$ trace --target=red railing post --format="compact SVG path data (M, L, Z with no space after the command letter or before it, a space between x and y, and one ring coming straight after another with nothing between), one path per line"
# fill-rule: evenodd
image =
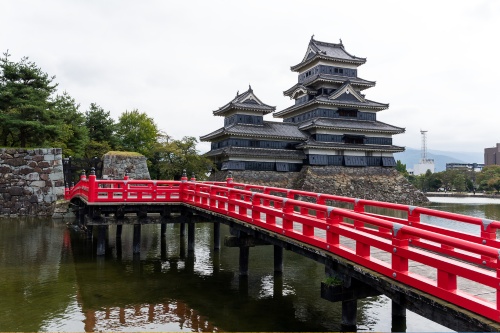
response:
M397 279L399 274L408 275L408 258L404 257L397 252L403 249L407 249L409 242L408 238L404 238L404 234L403 229L404 225L395 223L393 225L393 233L392 244L393 246L391 262L392 262L392 268L395 272L393 274L393 278Z
M254 221L261 222L261 213L255 208L261 205L261 200L258 196L257 192L253 192L251 197L252 209L252 220Z
M82 170L81 174L80 175L80 180L84 180L85 182L86 178L86 175L85 170Z
M327 205L326 216L327 225L326 228L326 236L327 248L329 251L331 246L336 247L340 246L340 237L336 229L340 226L340 222L342 221L342 217L334 213L335 208Z
M88 201L91 202L95 202L97 198L97 194L98 190L96 180L95 170L93 167L91 170L91 174L89 175L88 184Z
M209 204L212 209L215 210L216 206L217 208L217 203L216 198L217 190L212 187L214 186L210 186L210 190L209 191L210 195L209 198L210 202Z
M421 215L419 211L415 208L419 208L416 206L408 206L408 224L411 226L419 227L418 225L421 221L420 222ZM413 241L418 241L421 239L417 237L410 237L410 240Z
M497 258L496 272L496 276L499 281L499 283L497 283L496 294L496 309L500 311L500 252Z
M492 220L487 219L483 219L482 221L481 232L482 244L484 245L488 245L490 240L495 240L496 238L496 229L492 228L491 224ZM487 264L492 262L493 260L491 257L483 256L480 258L483 260L483 264Z
M236 200L236 194L230 188L228 191L228 213L232 213L234 214L236 210L235 208L236 206L234 203L235 198Z
M189 190L187 195L186 197L188 202L194 202L195 198L194 193L196 186L195 184L196 182L196 177L194 173L195 172L193 172L189 181L189 185L188 183L185 190ZM193 193L191 193L192 191Z
M364 204L360 202L362 200L358 198L355 199L354 207L354 211L360 213L364 213L365 209L364 208ZM364 222L358 220L354 220L354 227L357 228L361 228L365 226L364 223Z
M318 194L317 197L316 203L320 205L325 205L326 203L326 199L320 194ZM325 212L321 211L317 211L316 213L316 217L319 219L324 219L326 217Z
M188 179L186 174L186 170L184 168L183 171L181 178L181 183L179 187L180 191L180 194L181 202L185 202L187 201L187 197L188 195L186 189L187 191L187 183Z
M226 186L230 188L234 187L232 173L233 172L229 171L226 179Z
M294 208L292 204L290 202L288 198L284 198L283 201L282 209L283 213L283 218L282 223L283 233L284 233L288 230L294 229L293 228L293 220L290 219L285 216L287 214L293 214L294 212Z

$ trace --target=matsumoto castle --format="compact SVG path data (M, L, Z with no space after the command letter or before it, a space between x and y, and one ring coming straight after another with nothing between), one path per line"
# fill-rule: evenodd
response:
M396 163L393 154L404 151L404 147L393 145L392 135L405 132L404 128L393 126L377 120L377 113L388 108L389 104L380 103L365 98L364 90L375 86L375 82L358 77L358 67L366 62L366 58L355 57L346 51L341 41L337 44L317 41L311 38L305 55L301 62L291 67L291 70L298 73L298 82L283 93L295 101L294 105L277 112L274 107L266 104L257 97L251 87L217 110L212 114L224 117L224 127L201 137L201 141L211 141L211 150L205 155L213 160L219 170L300 171L303 165L320 166L330 165L352 167L368 167L373 166L394 167ZM270 113L276 118L282 118L282 121L264 121L263 116Z

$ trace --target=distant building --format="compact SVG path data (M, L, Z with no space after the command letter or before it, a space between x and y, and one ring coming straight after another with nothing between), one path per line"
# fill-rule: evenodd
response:
M362 91L375 86L375 82L359 78L357 68L366 62L366 58L359 58L348 53L341 42L337 44L317 41L311 38L304 57L300 63L290 68L298 74L298 82L283 93L294 100L294 105L274 114L275 108L264 103L258 99L251 88L242 94L237 94L233 100L213 112L214 115L224 117L224 127L200 137L201 141L211 141L211 150L205 155L212 159L220 170L257 170L280 171L299 171L303 165L328 165L354 167L367 167L371 166L394 167L396 163L393 154L404 151L403 147L393 145L392 135L403 133L405 129L377 121L377 113L388 108L388 104L380 103L366 99ZM263 115L273 112L273 118L283 118L280 122L263 120Z
M484 164L472 163L446 163L446 171L453 170L468 170L472 171L479 172L482 170L485 165Z
M485 148L484 151L484 165L488 166L489 165L500 165L500 143L496 143L496 147L489 148Z
M421 130L422 139L421 158L418 164L415 164L413 170L413 175L419 175L426 174L428 170L432 173L434 173L435 169L434 160L427 157L427 150L426 135L427 131L423 130Z

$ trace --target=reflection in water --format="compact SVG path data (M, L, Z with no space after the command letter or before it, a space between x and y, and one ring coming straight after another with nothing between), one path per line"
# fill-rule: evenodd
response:
M134 256L132 249L133 226L123 226L122 238L115 238L116 227L109 227L105 257L95 257L96 242L61 222L39 219L2 219L0 225L0 331L246 331L340 331L341 306L319 298L319 286L324 277L324 266L285 250L283 274L273 274L273 246L263 246L250 248L249 276L243 279L238 276L238 249L222 247L220 251L213 251L213 229L211 224L196 224L195 253L187 252L187 237L181 239L178 225L168 225L165 238L161 236L159 224L143 226L141 234L141 253ZM358 301L358 330L391 331L391 301L383 296ZM500 213L499 205L433 203L432 207L485 218L498 220ZM443 327L408 311L407 331L448 331ZM221 237L228 235L228 228L221 227Z

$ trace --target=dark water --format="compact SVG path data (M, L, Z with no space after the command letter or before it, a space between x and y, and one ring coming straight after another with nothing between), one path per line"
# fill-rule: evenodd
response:
M132 255L132 226L124 226L121 241L116 240L114 227L110 228L106 257L95 257L95 241L89 240L81 233L66 225L67 221L39 219L0 219L0 331L336 331L340 330L341 311L340 304L331 303L320 298L320 283L324 278L324 266L285 250L283 275L275 277L273 271L273 248L269 246L250 248L249 278L243 279L238 276L238 248L223 248L217 252L213 252L213 232L211 224L197 224L195 252L188 254L186 240L179 237L179 225L168 225L166 238L162 241L159 225L143 226L141 237L141 255ZM382 295L358 302L358 331L391 331L390 300ZM435 203L436 208L493 219L500 218L500 205ZM446 328L408 311L407 331L450 331ZM227 227L221 226L222 237L228 233Z

